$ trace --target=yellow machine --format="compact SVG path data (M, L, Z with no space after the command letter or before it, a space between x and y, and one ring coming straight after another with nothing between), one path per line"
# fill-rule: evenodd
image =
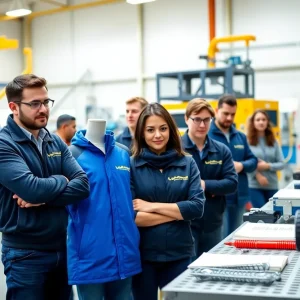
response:
M208 55L199 57L208 61L208 69L202 70L166 73L157 74L156 78L157 86L157 98L168 110L174 118L182 134L187 128L184 118L185 109L189 100L196 98L203 98L211 102L211 104L215 109L218 103L217 99L225 94L235 94L238 104L235 120L235 127L245 133L248 119L256 109L262 109L267 112L274 126L274 130L278 139L280 140L279 111L279 105L278 101L272 100L265 100L255 99L255 73L253 68L251 68L251 62L249 59L249 45L250 41L255 41L255 36L246 35L244 36L234 36L215 38L211 41L208 51ZM217 47L218 43L225 42L230 43L240 41L245 42L247 58L243 63L239 56L234 56L222 61L227 66L220 68L215 68L216 59L215 54L219 51Z
M265 110L268 114L273 124L273 129L278 140L280 137L279 119L278 112L279 109L277 101L258 100L252 99L237 99L238 107L237 112L235 118L235 124L236 128L246 134L246 129L248 117L252 115L257 109L261 109ZM187 101L182 101L184 102L174 104L163 103L164 107L169 111L175 120L179 128L181 135L186 131L187 126L184 119L185 110L188 103ZM218 100L208 100L214 109L217 109Z

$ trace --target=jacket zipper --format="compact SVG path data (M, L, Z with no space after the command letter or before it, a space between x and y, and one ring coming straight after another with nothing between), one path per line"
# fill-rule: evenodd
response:
M119 244L116 237L117 236L115 230L116 232L115 223L114 208L114 204L111 198L111 206L112 216L113 232L114 238L116 245L117 263L119 267L118 270L119 275L121 279L125 279L126 278L123 273L122 270L122 268L120 262L119 246ZM109 180L110 170L109 171L106 167L107 155L105 155L105 167L108 179L108 183L109 182L111 181ZM109 188L111 191L110 184L110 183L109 184Z
M34 142L30 141L32 146L33 146L34 150L37 154L41 162L42 168L43 178L45 178L45 164L44 159L37 146L36 146ZM45 149L44 144L43 142L42 149L42 153L44 153Z

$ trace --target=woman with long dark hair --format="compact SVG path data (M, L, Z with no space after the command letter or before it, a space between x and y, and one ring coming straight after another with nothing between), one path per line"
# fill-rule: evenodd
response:
M145 107L141 113L137 123L133 148L133 155L131 159L131 184L134 209L136 213L135 221L140 231L140 248L143 272L133 277L133 292L135 300L156 300L158 288L162 288L185 270L195 254L194 249L194 243L189 220L202 217L205 198L200 183L200 173L192 156L186 156L182 149L180 135L173 119L166 109L158 103L152 103Z
M263 110L256 110L249 120L247 136L250 147L253 153L258 159L257 169L253 172L248 174L251 201L253 206L259 208L263 206L278 190L278 182L277 171L284 169L284 164L282 151L277 141L276 140L268 114Z

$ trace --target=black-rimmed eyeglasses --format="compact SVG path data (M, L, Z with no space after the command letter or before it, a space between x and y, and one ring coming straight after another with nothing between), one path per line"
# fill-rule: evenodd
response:
M201 125L202 121L206 127L209 123L210 123L212 119L211 117L202 119L203 118L198 117L192 118L193 117L188 117L197 125Z
M35 110L39 110L43 104L45 107L45 108L49 109L53 107L55 101L51 99L47 99L43 101L35 100L30 102L26 102L20 101L15 103L18 103L23 104L31 107L31 109Z

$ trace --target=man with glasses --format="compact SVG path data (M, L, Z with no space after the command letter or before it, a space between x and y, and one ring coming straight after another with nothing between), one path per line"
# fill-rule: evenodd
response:
M203 253L208 251L221 241L222 237L222 228L223 214L226 202L224 195L235 192L237 185L237 175L235 171L231 154L228 148L221 143L214 140L208 137L208 133L210 126L211 120L214 116L214 111L210 104L204 99L197 98L190 101L187 106L185 114L185 119L188 129L185 133L182 138L184 150L192 155L200 171L201 179L201 185L205 193L206 200L205 205L203 219L196 219L192 221L192 231L195 241L195 250L196 254L195 259Z
M31 299L45 300L50 299L64 300L69 298L71 288L68 284L66 265L66 230L68 219L66 205L76 203L89 196L89 187L88 180L86 175L73 157L65 144L58 136L50 134L46 127L50 111L54 101L49 99L45 79L32 75L20 75L7 85L6 92L9 107L12 113L8 118L7 124L0 133L0 230L2 234L2 260L6 277L7 291L6 299L22 300Z
M247 175L246 173L255 171L257 164L257 159L251 151L246 138L245 134L237 130L233 124L237 108L237 103L236 98L232 95L224 95L219 100L215 118L212 123L209 133L210 137L226 145L231 151L234 163L235 169L238 174L238 190L234 193L226 196L226 206L223 230L223 236L224 238L233 232L239 226L240 226L243 220L243 214L245 211L245 205L249 200L249 192Z

